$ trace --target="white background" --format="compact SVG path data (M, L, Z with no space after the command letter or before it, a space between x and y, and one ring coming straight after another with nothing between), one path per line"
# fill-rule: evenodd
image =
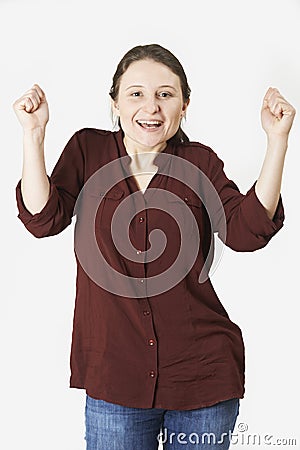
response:
M22 173L22 132L12 109L12 102L37 81L47 93L51 114L46 137L46 162L49 175L68 139L78 129L84 126L111 129L108 90L118 61L128 49L138 44L158 43L170 49L181 61L186 71L192 91L185 129L190 138L211 146L225 162L225 172L245 193L257 177L264 155L266 139L260 125L260 107L264 93L269 86L277 86L299 111L292 130L284 174L282 193L286 215L285 225L264 250L240 254L227 249L212 280L222 302L231 317L242 329L246 348L246 397L242 400L238 423L248 424L248 434L273 435L277 438L296 438L300 446L299 421L299 243L298 239L299 209L299 181L300 54L300 0L234 0L141 2L137 1L35 1L0 0L0 112L2 165L1 170L1 193L2 209L1 232L2 265L0 326L1 338L0 402L1 414L0 447L6 450L24 449L37 450L84 450L84 391L69 388L69 357L75 289L75 261L73 251L73 224L57 236L38 240L29 234L17 217L15 187ZM255 448L240 444L232 448ZM270 448L262 443L258 448Z

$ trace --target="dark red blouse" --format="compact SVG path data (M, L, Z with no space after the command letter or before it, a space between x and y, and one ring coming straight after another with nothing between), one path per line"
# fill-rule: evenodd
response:
M33 215L24 207L19 180L16 189L18 216L28 230L38 238L57 234L68 226L76 214L74 247L77 264L76 294L71 353L71 387L82 388L92 397L130 407L176 409L192 409L209 406L229 398L242 398L244 394L244 348L241 330L230 319L213 288L208 273L213 263L214 245L214 233L231 248L237 251L252 251L264 247L272 237L283 225L284 215L281 197L273 220L269 219L255 192L254 185L245 195L240 193L236 185L225 176L222 162L213 150L199 143L192 142L178 145L169 142L166 148L155 157L154 163L158 168L143 196L129 167L131 159L124 148L122 131L114 132L85 128L75 133L65 147L49 178L50 196L42 211Z

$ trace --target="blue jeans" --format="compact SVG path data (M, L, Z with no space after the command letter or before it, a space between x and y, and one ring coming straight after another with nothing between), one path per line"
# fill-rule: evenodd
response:
M207 450L228 450L230 443L230 436L233 431L239 411L239 399L233 399L221 402L209 407L190 410L168 410L156 408L137 408L127 407L92 398L87 395L85 412L86 426L86 436L87 450L158 450L159 441L163 444L163 450L192 450L196 449Z

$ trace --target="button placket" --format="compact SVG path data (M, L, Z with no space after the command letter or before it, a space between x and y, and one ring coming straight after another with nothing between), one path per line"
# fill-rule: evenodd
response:
M145 202L143 198L142 202L138 201L137 207L140 211L136 216L134 220L138 223L137 228L134 227L137 233L134 240L134 253L140 257L136 260L139 264L139 271L140 275L137 279L137 284L138 284L145 289L145 297L147 296L146 291L146 283L145 276L146 278L145 257L145 242L147 242L147 237L146 233L147 229L146 224L146 218Z
M145 293L145 298L141 299L140 302L141 312L145 330L145 352L149 353L148 357L149 365L145 375L153 380L154 384L158 373L157 368L158 357L157 353L158 345L156 339L154 338L155 334L151 308L147 294L146 262L146 252L143 262L141 262L144 275L140 277L137 281ZM148 210L146 210L141 212L136 218L137 222L137 230L140 230L136 244L135 251L137 255L141 255L144 252L140 249L146 249L148 237L147 234L147 218Z
M141 300L140 303L142 318L146 320L143 321L145 333L145 356L148 354L147 358L148 362L146 371L145 372L145 377L153 379L153 390L154 388L158 372L158 356L157 352L158 348L158 344L157 340L155 336L155 332L151 307L150 303L147 297ZM154 396L154 390L153 393Z

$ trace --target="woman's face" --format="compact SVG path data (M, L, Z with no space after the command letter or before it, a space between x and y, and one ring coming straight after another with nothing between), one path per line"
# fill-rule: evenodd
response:
M152 60L141 60L131 64L121 78L120 82L118 98L113 103L114 113L120 118L121 126L125 135L124 140L128 153L134 153L138 151L162 150L166 145L166 141L176 134L188 104L183 101L181 86L179 77L163 64L155 62Z

